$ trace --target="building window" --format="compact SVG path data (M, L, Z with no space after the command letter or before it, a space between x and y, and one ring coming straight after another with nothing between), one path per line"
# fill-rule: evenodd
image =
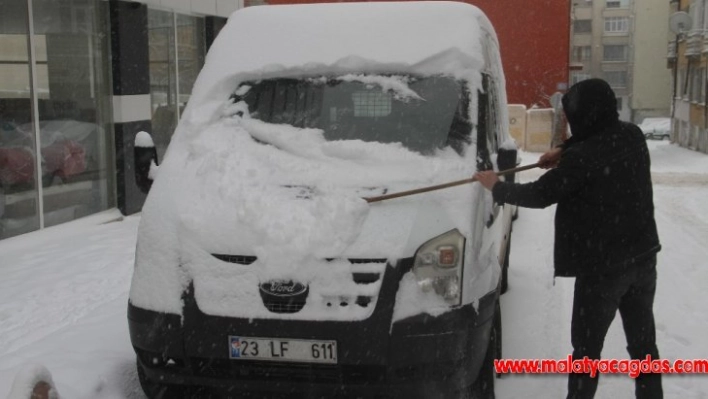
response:
M604 45L603 52L603 61L627 61L628 57L628 45Z
M591 33L592 31L592 20L575 20L573 23L573 29L574 33Z
M572 52L572 60L578 62L587 61L591 61L591 46L574 46Z
M571 85L572 85L577 83L591 78L591 75L586 73L577 72L573 72L571 76Z
M705 88L705 67L700 68L692 71L691 82L689 91L689 95L690 101L694 102L698 102L702 103L705 102L704 92Z
M702 24L698 27L704 32L704 36L708 34L708 6L705 6L705 3L702 12Z
M606 17L604 24L605 28L605 32L610 33L623 33L628 32L629 21L628 17Z
M627 71L604 71L605 80L610 84L611 87L616 88L627 88Z
M701 74L700 83L700 89L699 87L700 96L698 100L700 103L705 104L706 102L706 86L708 82L706 80L706 68L704 67L700 69L700 76Z
M629 6L629 0L606 0L606 7L609 8L628 8Z
M107 16L100 0L70 1L35 0L31 3L33 19L28 18L29 7L26 1L0 0L0 126L0 239L69 221L114 207L113 152L109 119L110 99ZM34 32L32 39L34 58L30 54L28 31L31 25Z
M704 25L704 0L694 1L689 6L688 12L691 17L693 22L692 26L693 26L692 31L698 31L702 29Z
M678 74L677 78L676 86L677 84L676 96L677 98L681 98L685 97L687 91L686 88L686 67L678 69Z
M181 114L191 94L191 89L204 62L205 46L205 35L203 19L198 17L176 14L171 12L149 9L148 18L150 69L150 84L152 112L152 134L158 154L158 159L162 159Z

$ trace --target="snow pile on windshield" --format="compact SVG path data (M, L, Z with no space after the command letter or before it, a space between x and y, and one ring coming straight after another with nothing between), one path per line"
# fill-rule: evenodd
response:
M299 281L310 285L310 294L307 307L292 318L357 319L366 317L373 308L350 307L344 311L328 312L321 305L335 294L347 298L360 297L362 288L351 281L352 266L346 259L350 257L395 259L412 255L410 245L417 246L435 234L434 223L454 223L462 231L469 231L469 219L459 216L470 213L469 196L460 202L460 192L453 190L428 195L437 205L437 212L444 215L424 228L413 229L418 214L414 204L421 199L402 199L393 207L382 204L372 208L361 198L469 177L475 170L475 148L469 147L464 158L449 148L438 151L437 156L425 156L408 150L399 143L387 144L354 140L326 142L322 130L272 124L250 118L247 113L224 118L187 141L173 142L144 209L141 233L151 236L149 249L138 244L137 255L139 260L133 280L131 299L138 306L181 313L181 293L190 281L194 283L196 296L201 309L212 314L247 317L273 317L265 308L258 294L258 283L271 279ZM214 253L257 256L256 262L246 267L224 263L212 257ZM379 285L367 285L367 295L376 296ZM411 229L426 235L411 242ZM379 218L395 225L380 225ZM440 234L450 228L440 226ZM240 109L237 103L230 110Z
M394 91L396 98L411 98L423 100L417 93L409 88L407 84L408 80L406 77L400 76L394 76L386 77L375 75L359 75L350 74L337 78L337 80L353 82L353 81L380 86L385 91Z

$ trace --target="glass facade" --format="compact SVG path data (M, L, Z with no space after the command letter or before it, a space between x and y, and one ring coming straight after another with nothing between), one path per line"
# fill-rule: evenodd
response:
M103 1L91 0L0 0L0 142L0 239L65 222L107 209L115 206L114 162L109 106L110 97L107 16Z
M115 124L121 124L120 134L114 138L113 104L115 100L111 78L111 39L109 9L111 3L103 0L0 0L0 240L73 220L127 203L124 186L126 173L130 173L130 159L121 159L125 154L116 154L115 140L124 141L125 124L145 122L146 114L120 105L125 99L119 99ZM204 17L153 9L143 6L148 15L148 42L130 43L130 46L148 46L152 133L161 160L190 95L194 82L204 63L208 28L211 39L225 22L224 18L213 19L208 27ZM147 94L147 90L134 92L129 83L127 92L115 96ZM132 63L131 55L117 63ZM119 80L115 83L125 90L124 82Z
M32 106L33 99L32 94L29 42L28 12L26 0L0 0L0 7L3 11L0 15L0 239L39 228L38 207L38 193L36 177L36 146L33 121ZM43 43L38 43L38 53L45 53Z
M152 134L158 154L158 158L162 159L181 114L191 94L192 87L204 62L205 50L205 37L204 22L202 18L165 11L148 9L151 102L152 110Z

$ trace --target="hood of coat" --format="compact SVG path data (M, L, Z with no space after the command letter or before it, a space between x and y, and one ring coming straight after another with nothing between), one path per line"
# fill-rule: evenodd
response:
M563 108L573 136L573 141L581 141L603 130L607 127L617 123L619 119L615 94L607 82L601 79L587 79L572 86L562 99Z

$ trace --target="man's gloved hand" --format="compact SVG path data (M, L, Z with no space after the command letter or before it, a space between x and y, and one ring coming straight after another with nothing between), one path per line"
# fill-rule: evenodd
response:
M488 190L492 190L494 186L499 180L499 179L495 171L490 170L488 171L484 171L475 173L474 178Z
M556 167L559 161L561 156L562 150L561 148L553 148L545 153L540 157L538 162L540 168L547 169L551 169Z

